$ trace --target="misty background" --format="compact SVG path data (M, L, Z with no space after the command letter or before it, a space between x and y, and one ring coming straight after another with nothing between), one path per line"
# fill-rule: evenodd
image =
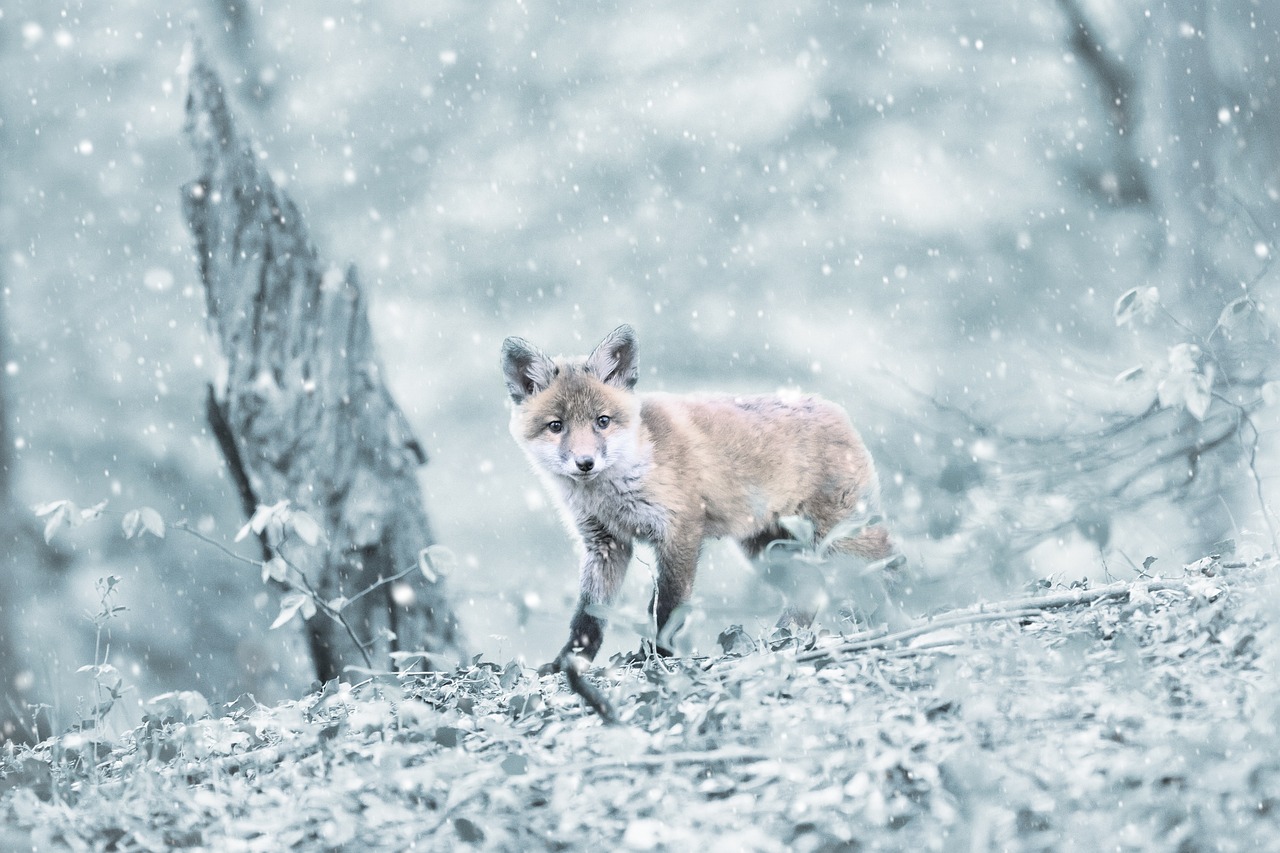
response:
M12 501L0 598L5 678L67 723L93 683L76 668L93 661L99 578L120 576L110 655L137 699L185 688L225 701L247 691L263 702L299 694L312 680L297 624L269 632L280 603L256 573L192 538L125 540L117 514L145 505L228 544L245 519L205 421L206 385L221 374L178 192L197 167L181 133L191 41L198 37L227 82L240 126L304 216L322 258L358 266L387 380L431 459L420 477L435 537L458 556L450 587L470 649L496 661L544 662L562 645L577 586L572 545L511 437L497 348L512 333L555 353L583 353L622 321L640 333L642 390L812 391L844 404L878 460L889 523L908 543L918 608L996 596L1036 578L1133 577L1148 556L1170 572L1229 538L1247 556L1275 548L1263 506L1275 501L1273 259L1280 192L1280 12L1249 2L1173 1L1149 10L1101 0L972 3L602 4L327 2L15 3L0 9L0 276L4 330L3 466ZM729 546L705 550L690 641L706 652L733 622L757 634L775 620L781 601ZM44 542L31 506L64 497L87 507L107 498L111 514ZM641 614L650 581L644 556L633 565L622 610ZM639 645L620 622L609 631L604 655Z

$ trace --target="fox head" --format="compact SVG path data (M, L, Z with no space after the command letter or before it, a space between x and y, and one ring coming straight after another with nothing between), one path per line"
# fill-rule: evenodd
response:
M580 482L590 481L630 458L639 422L639 400L632 392L638 378L636 336L631 326L623 325L612 331L586 358L552 359L520 337L508 337L502 345L502 359L507 388L515 405L511 423L511 433L529 455L546 472Z

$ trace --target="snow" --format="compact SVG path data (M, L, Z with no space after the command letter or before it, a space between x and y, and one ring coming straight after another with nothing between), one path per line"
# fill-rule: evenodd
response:
M1128 73L1134 125L1121 128L1088 56L1076 50L1060 3L988 3L658 3L636 8L367 1L323 13L302 4L249 3L243 24L228 23L218 2L178 12L156 2L70 6L15 0L0 11L0 244L7 424L20 507L67 499L124 513L146 507L224 542L243 524L239 500L204 421L205 385L226 369L206 330L205 302L179 200L197 167L180 134L194 34L220 67L239 120L299 207L335 283L350 261L361 271L385 374L431 460L421 477L436 538L464 558L451 584L474 651L542 663L561 645L577 584L574 552L508 433L497 345L514 333L572 353L624 320L640 328L643 389L817 392L845 404L877 457L889 520L920 552L919 608L966 603L1042 575L1131 576L1146 557L1188 562L1229 536L1248 557L1274 549L1260 503L1276 508L1274 290L1278 198L1274 13L1263 6L1173 3L1155 10L1085 1L1101 49ZM299 635L266 631L279 607L256 573L188 542L122 540L117 522L66 531L65 575L45 573L22 551L22 587L0 607L19 624L30 668L23 695L57 697L59 724L70 724L84 682L67 675L93 657L93 629L77 615L96 578L121 576L130 610L111 648L142 667L110 723L125 728L140 719L137 697L197 687L219 701L249 691L263 701L296 700L311 680ZM742 560L712 547L700 578L694 649L707 652L734 622L756 635L772 624L782 601ZM1161 403L1160 439L1187 438L1139 472L1073 474L1108 456L1142 461L1137 444L1087 445L1083 440ZM842 788L883 821L899 806L870 775ZM1130 474L1156 492L1103 501L1098 485ZM652 581L635 565L622 608L641 613ZM1128 155L1140 166L1148 197L1125 200ZM637 633L619 625L605 654L635 650ZM630 832L636 845L672 843L643 821ZM1191 495L1161 493L1194 466ZM1250 426L1262 437L1254 472L1248 466ZM972 822L995 834L1008 814ZM1202 456L1195 436L1224 441ZM1045 812L1028 794L1027 821Z

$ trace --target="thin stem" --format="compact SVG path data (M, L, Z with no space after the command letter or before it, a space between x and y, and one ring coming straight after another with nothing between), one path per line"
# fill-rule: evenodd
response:
M384 578L380 577L377 581L351 597L345 602L349 605L384 585L393 583L404 578L418 570L418 566L413 566L393 576Z
M261 568L264 561L246 557L234 551L215 540L199 532L182 520L171 525L173 529L180 530L213 547L235 560Z
M307 595L313 602L319 611L341 625L360 653L368 668L374 668L368 649L370 644L361 641L348 621L338 610L332 607L321 598L304 573L289 561L277 549L276 554L297 576L297 580L290 578L287 582L295 589ZM182 521L171 525L176 529L181 530L238 561L261 568L264 561L251 559L239 554L213 539L195 530ZM357 595L363 595L366 590Z

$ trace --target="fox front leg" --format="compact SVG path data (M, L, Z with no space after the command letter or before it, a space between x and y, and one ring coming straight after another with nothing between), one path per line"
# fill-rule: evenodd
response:
M595 518L588 518L578 524L584 550L580 571L580 591L577 608L571 620L569 640L554 662L546 667L553 671L565 671L571 664L572 657L577 654L589 661L594 659L602 644L605 621L589 611L592 606L612 603L623 581L633 550L632 542L613 536Z

